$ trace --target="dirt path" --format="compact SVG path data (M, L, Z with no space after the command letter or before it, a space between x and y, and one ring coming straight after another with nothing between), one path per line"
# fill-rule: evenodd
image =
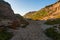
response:
M48 38L48 36L47 38L43 32L43 30L42 30L40 25L42 25L36 21L31 21L30 19L29 23L31 23L25 28L21 28L18 30L14 30L14 34L15 36L10 40L52 40Z

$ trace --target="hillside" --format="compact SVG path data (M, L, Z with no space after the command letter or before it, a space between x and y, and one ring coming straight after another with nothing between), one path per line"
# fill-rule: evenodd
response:
M57 19L52 20L54 21L48 20L46 19L56 18L60 18L60 13L59 15L60 11L60 6L59 8L60 4L60 1L59 1L54 4L47 6L46 7L42 9L37 11L33 11L28 13L25 15L24 14L24 18L19 14L15 14L12 8L11 9L11 5L7 2L3 1L5 0L0 0L0 40L54 40L52 39L56 40L60 40L60 19L55 20ZM39 21L33 21L35 20L41 20ZM55 28L50 28L50 27L54 27ZM32 20L29 19L34 19ZM47 20L47 21L46 22L46 20Z
M31 19L31 18L36 11L31 11L33 12L29 12L24 15L24 19L25 18Z
M9 29L15 30L20 28L21 27L25 28L29 23L20 15L19 14L15 14L13 9L12 9L10 4L7 2L3 0L0 0L0 40L10 40L13 36L14 34L9 31Z
M24 18L26 18L36 20L44 20L51 19L60 18L60 1L59 1L55 3L45 7L40 10L39 10L35 12L30 13L30 12L25 15L24 14ZM29 15L28 16L28 14L29 14Z
M26 26L28 23L22 16L18 14L18 15L14 13L13 8L12 10L11 5L7 2L3 0L0 0L0 28L1 28L3 24L3 27L8 26L6 27L12 28L13 28L13 29L17 27L21 27L21 25L24 26Z

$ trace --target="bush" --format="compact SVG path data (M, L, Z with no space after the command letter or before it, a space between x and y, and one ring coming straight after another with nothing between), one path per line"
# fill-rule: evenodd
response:
M60 33L59 33L56 31L55 31L54 27L52 27L47 29L46 28L45 33L46 35L54 40L60 40Z
M55 19L53 20L48 20L44 23L48 25L60 24L60 19Z
M0 32L0 40L8 40L13 36L10 32L4 31L2 32Z

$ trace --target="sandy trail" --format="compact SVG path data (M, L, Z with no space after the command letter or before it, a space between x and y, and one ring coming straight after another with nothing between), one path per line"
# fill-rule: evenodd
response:
M31 23L25 28L21 28L18 30L13 30L14 36L11 40L52 40L47 37L46 36L43 32L43 28L42 30L41 27L43 22L39 22L38 24L38 21L34 21L30 20L27 22Z

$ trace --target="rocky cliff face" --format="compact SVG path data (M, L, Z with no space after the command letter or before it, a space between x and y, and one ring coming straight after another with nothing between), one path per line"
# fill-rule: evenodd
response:
M4 27L5 26L6 27L12 28L15 29L16 27L20 27L22 23L22 22L21 22L23 18L22 16L19 15L21 17L18 19L18 17L16 17L16 15L14 13L10 5L8 2L5 2L4 0L0 0L0 26ZM27 22L24 23L23 21L24 24L27 23ZM18 16L18 15L17 15ZM24 20L25 21L25 20ZM24 25L23 26L24 26Z
M55 3L45 7L46 8L42 8L42 9L37 11L37 12L31 14L29 14L33 16L30 16L31 18L29 19L38 20L45 20L49 19L60 18L60 1L59 1ZM28 17L30 17L29 16L28 14L26 18Z
M20 26L25 27L27 27L25 26L29 24L26 20L26 19L21 16L22 15L16 14L15 15L19 21L20 25Z
M8 3L4 1L0 1L0 16L3 17L7 18L5 17L10 18L16 17L14 15L14 13L9 3Z

